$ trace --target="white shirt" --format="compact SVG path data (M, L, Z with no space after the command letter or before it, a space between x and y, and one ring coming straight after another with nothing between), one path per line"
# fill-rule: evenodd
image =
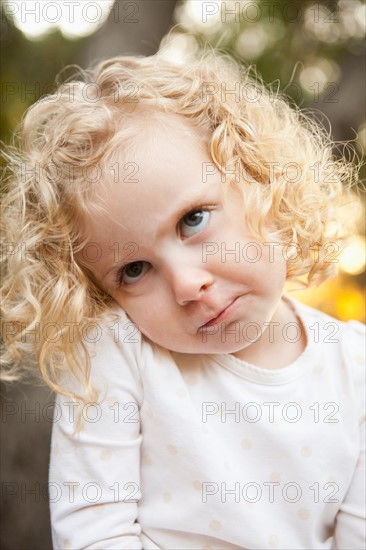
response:
M120 322L108 320L91 345L91 383L101 391L98 405L76 406L69 398L57 397L53 430L49 484L54 548L153 549L330 549L360 549L365 547L365 513L364 426L365 370L363 325L355 321L343 323L297 302L292 302L306 330L307 345L302 355L287 368L262 369L229 355L194 355L169 352L145 339L120 308L114 311L120 315ZM77 407L83 410L84 425L77 435L72 417Z

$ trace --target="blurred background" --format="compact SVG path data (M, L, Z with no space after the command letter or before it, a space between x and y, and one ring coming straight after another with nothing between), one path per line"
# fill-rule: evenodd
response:
M0 140L11 143L12 133L27 108L41 97L55 90L55 76L63 69L61 79L67 78L68 70L64 67L77 64L84 68L93 60L121 54L151 55L160 49L168 59L183 64L207 44L233 55L240 62L256 66L264 81L279 88L301 107L309 109L330 128L334 140L350 140L360 159L364 158L366 147L366 131L364 102L365 68L366 4L360 0L314 1L288 0L242 0L238 1L166 0L41 0L1 0L1 119ZM51 548L47 487L47 477L53 396L42 387L20 386L10 389L1 386L2 412L1 430L2 520L0 543L4 550L35 549L39 550ZM352 243L344 250L339 259L340 276L316 289L294 292L295 297L341 320L357 319L365 323L365 221L360 217ZM356 213L350 209L349 215L352 219Z

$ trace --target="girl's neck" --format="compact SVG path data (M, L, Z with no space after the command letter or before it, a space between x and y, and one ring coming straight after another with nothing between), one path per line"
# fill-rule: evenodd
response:
M303 352L307 344L306 333L302 323L291 303L286 298L282 298L280 303L269 325L264 330L260 338L245 348L237 352L233 353L234 356L258 367L268 369L278 369L287 367L295 361ZM298 337L295 335L297 330Z

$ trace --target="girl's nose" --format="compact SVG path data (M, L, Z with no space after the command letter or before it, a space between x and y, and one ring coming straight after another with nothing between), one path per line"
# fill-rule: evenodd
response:
M176 300L179 305L184 305L192 301L196 301L202 299L205 294L205 291L211 287L214 282L214 278L212 274L205 269L197 267L192 267L182 266L181 264L171 268L170 274L172 287Z

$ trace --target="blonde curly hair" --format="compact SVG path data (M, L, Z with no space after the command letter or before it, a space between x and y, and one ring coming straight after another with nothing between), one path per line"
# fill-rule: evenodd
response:
M90 362L84 335L89 327L103 317L113 302L112 298L99 288L88 271L76 262L75 253L83 248L81 222L94 208L100 182L89 175L121 145L129 146L135 130L128 125L136 110L146 107L162 113L174 113L185 117L207 137L207 143L213 162L223 174L230 174L233 165L240 168L240 179L229 177L227 181L245 194L243 206L246 221L255 234L268 236L265 223L270 215L272 231L271 238L282 243L295 243L301 249L301 261L288 262L287 278L292 280L307 274L307 284L318 284L334 274L335 264L322 261L327 251L326 242L340 243L345 236L339 229L339 208L351 199L349 190L357 175L351 162L333 157L333 144L327 131L267 87L247 69L230 59L212 52L206 54L182 68L166 61L158 54L147 58L117 57L100 63L88 71L81 71L77 79L61 84L55 94L43 98L28 110L20 127L20 145L8 148L5 154L9 168L3 202L4 244L2 290L2 331L5 348L3 356L3 380L18 380L31 369L32 361L21 361L24 355L35 358L42 378L53 390L71 396L62 381L64 374L70 372L78 378L89 395L93 392L89 382ZM318 249L317 256L313 254L314 243Z

